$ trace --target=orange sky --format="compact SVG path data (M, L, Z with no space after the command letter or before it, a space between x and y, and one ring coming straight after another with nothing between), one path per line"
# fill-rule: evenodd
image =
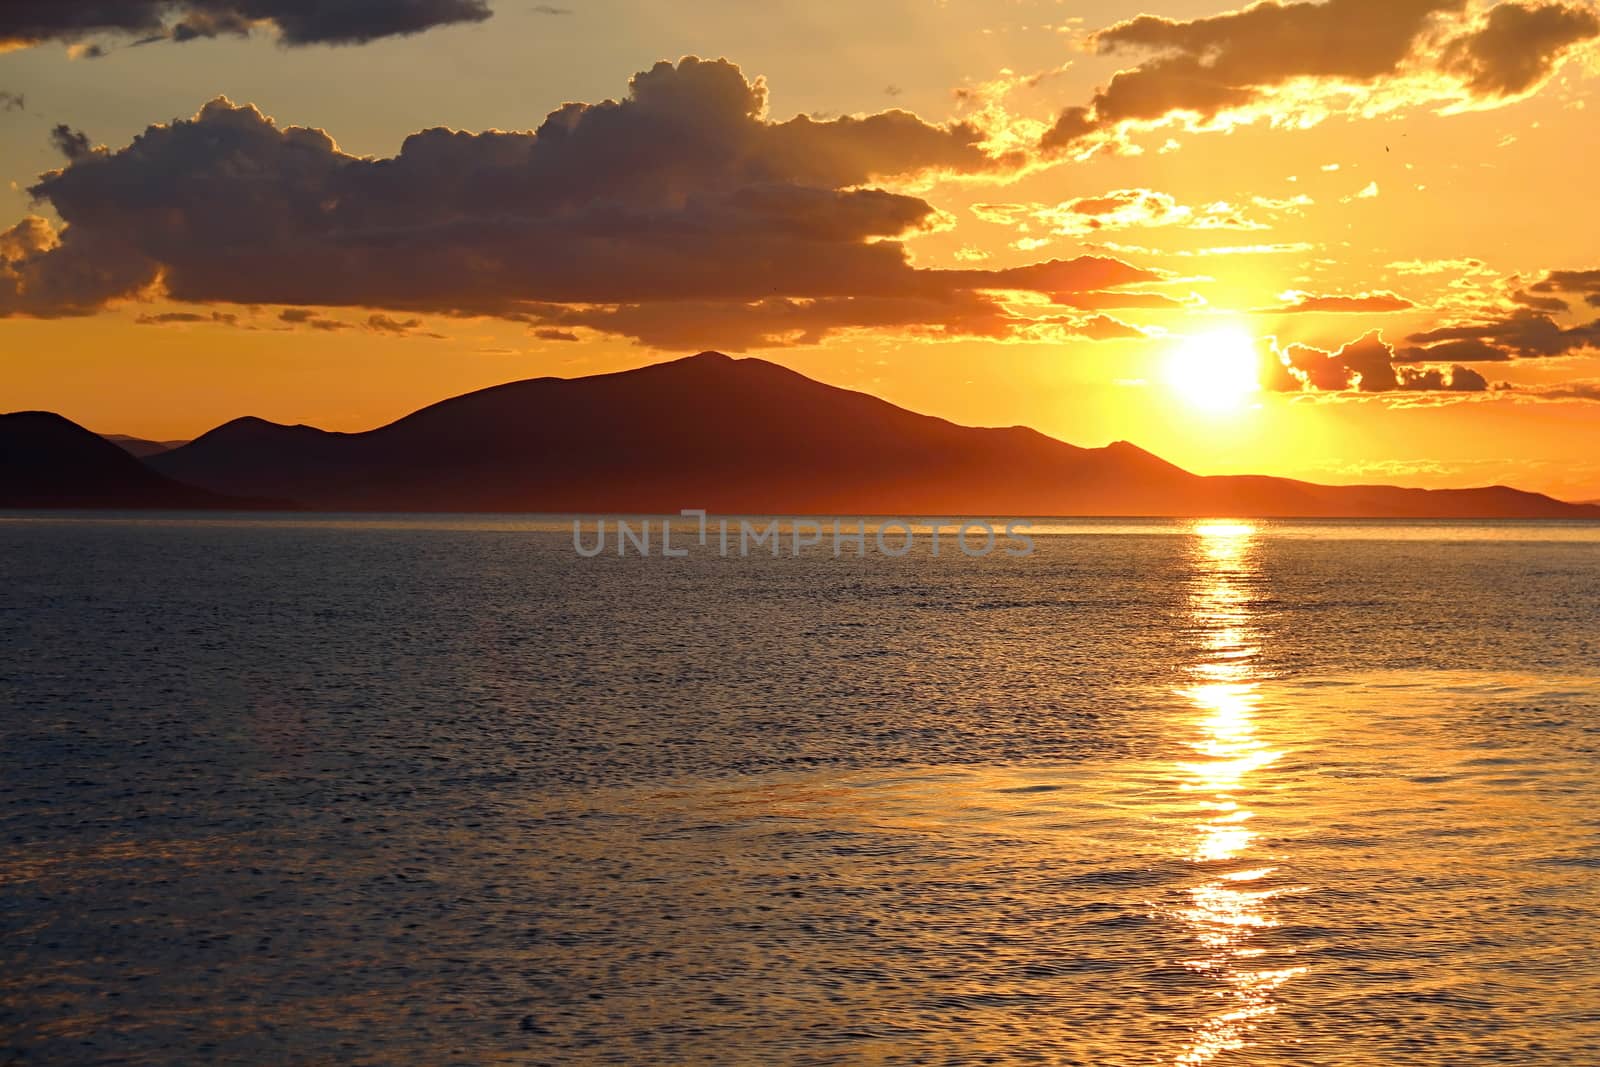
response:
M1206 4L913 3L733 5L591 4L558 15L487 0L494 16L396 37L369 26L365 44L285 43L324 29L266 22L248 34L133 45L109 28L85 37L0 21L1 176L0 316L0 409L51 408L98 431L185 438L242 413L336 429L365 429L447 395L516 378L611 371L705 348L752 354L961 423L1030 425L1079 445L1127 438L1193 470L1439 486L1507 482L1576 499L1600 499L1600 260L1590 206L1598 23L1585 2L1486 5L1353 0L1237 14ZM507 136L435 135L401 145L409 133L438 126ZM729 60L651 68L688 54Z

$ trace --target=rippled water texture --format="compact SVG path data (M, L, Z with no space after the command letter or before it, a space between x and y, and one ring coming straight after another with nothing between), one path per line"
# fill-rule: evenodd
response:
M904 559L577 559L566 528L507 519L179 520L0 518L0 1062L169 1062L1279 1065L1600 1064L1600 530L1546 524L1062 524L1026 559L931 558L924 546Z

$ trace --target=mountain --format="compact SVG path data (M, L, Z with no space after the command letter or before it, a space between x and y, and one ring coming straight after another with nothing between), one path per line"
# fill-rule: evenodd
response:
M670 513L693 506L724 514L1145 515L1600 518L1600 511L1505 487L1434 491L1377 486L1332 487L1270 477L1200 477L1122 441L1096 450L1072 446L1027 428L975 429L907 411L867 394L828 386L766 361L705 354L638 369L577 379L545 378L515 382L447 399L373 431L342 434L242 417L147 462L168 477L224 493L292 499L314 508L343 510Z
M156 441L127 435L113 434L100 434L104 439L116 445L135 457L143 458L181 446L188 442L183 440L165 441Z
M240 500L181 484L154 471L121 448L61 416L46 412L19 412L0 415L0 508L231 508L260 506L260 502Z

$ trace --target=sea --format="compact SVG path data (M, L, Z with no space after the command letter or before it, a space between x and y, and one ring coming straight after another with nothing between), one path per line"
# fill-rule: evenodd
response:
M925 530L904 555L690 551L685 557L577 553L569 519L519 516L218 515L0 512L0 1063L670 1064L1435 1065L1600 1064L1600 523L1036 520L1029 555L934 553Z

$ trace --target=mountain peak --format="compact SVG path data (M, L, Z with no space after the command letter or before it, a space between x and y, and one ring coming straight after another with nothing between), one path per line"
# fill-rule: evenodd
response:
M195 440L198 441L211 439L248 440L274 438L283 434L293 434L303 436L324 436L330 432L303 424L284 424L254 416L247 415L235 418L214 428Z
M759 371L779 370L787 374L797 374L779 364L755 356L742 356L736 357L714 350L707 350L695 354L637 368L641 371L658 371L671 369L732 374Z
M26 411L0 415L0 507L196 507L243 506L250 502L231 500L181 484L160 475L121 448L57 413L38 411Z
M59 413L39 410L23 410L0 414L0 419L14 427L29 427L39 429L72 430L83 429Z
M150 462L167 477L231 494L292 499L314 508L341 510L540 512L581 514L668 513L699 506L721 514L1078 515L1168 515L1441 517L1578 516L1593 513L1533 495L1320 486L1269 477L1199 477L1125 441L1085 450L1028 429L978 429L907 410L870 394L826 384L771 361L707 351L643 367L576 378L548 377L508 383L443 400L374 430L334 433L240 418Z

